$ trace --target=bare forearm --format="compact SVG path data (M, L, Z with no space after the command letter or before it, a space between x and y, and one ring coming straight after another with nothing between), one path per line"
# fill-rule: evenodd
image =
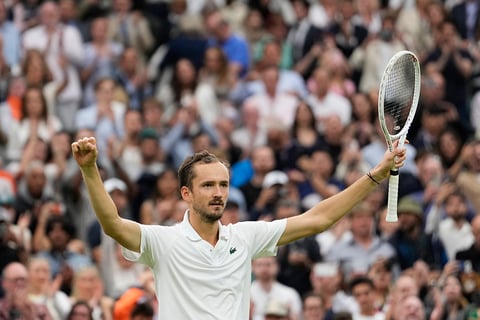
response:
M116 207L111 198L104 188L100 174L97 167L82 168L81 172L89 194L90 201L97 217L105 233L111 235L115 234L117 226L120 220Z

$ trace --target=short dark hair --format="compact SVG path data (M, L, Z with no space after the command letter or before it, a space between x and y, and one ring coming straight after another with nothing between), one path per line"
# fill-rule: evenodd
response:
M130 318L133 318L137 316L153 317L154 315L154 311L153 307L149 301L138 303L134 306L134 307L131 313Z
M192 181L195 176L194 168L195 164L200 163L205 164L218 162L223 164L227 168L231 167L227 160L218 158L217 156L205 150L197 153L191 156L186 158L179 168L178 171L179 184L180 188L184 186L189 187L187 188L192 189Z
M67 220L65 216L57 216L55 215L50 217L47 221L45 229L45 232L47 235L54 229L55 225L60 225L62 230L68 234L70 238L74 238L76 233L75 226Z
M363 276L363 275L361 276L357 276L352 279L349 284L349 288L350 292L352 292L356 286L363 284L367 284L369 287L373 289L374 288L374 284L372 279L367 276Z

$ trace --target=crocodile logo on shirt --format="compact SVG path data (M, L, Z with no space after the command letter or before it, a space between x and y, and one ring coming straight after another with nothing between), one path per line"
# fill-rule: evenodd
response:
M234 247L231 247L229 251L230 254L232 254L236 252L238 250Z

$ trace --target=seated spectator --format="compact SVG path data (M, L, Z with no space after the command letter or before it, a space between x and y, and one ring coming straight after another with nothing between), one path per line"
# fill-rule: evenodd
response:
M460 279L454 275L450 275L446 277L441 289L441 292L437 293L435 301L435 307L430 316L431 320L455 318L456 319L463 319L467 316L468 306L468 302L462 292L462 284Z
M290 313L288 304L283 302L283 303L275 298L273 298L268 301L266 306L263 312L263 319L266 320L284 320L297 319L299 318L295 317L290 316Z

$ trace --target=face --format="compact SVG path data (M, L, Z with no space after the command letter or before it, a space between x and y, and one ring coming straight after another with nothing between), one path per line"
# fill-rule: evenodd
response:
M303 315L303 319L306 320L314 320L323 319L324 317L324 309L322 299L319 297L313 296L309 296L304 300L303 307L303 311L304 309Z
M323 177L330 177L334 167L334 164L332 159L328 152L324 151L316 151L311 155L313 169L315 173L317 173Z
M37 167L39 168L35 168L31 169L31 170L26 178L28 189L31 195L35 197L40 197L43 192L46 182L46 178L45 173L43 168Z
M465 200L459 195L454 195L456 194L449 196L446 201L444 207L446 214L454 220L460 220L465 218L468 212L467 206Z
M218 48L208 48L205 54L205 65L206 69L211 71L212 72L218 72L222 66L222 54Z
M404 301L406 297L412 296L416 296L418 293L418 288L415 281L413 277L407 276L401 276L397 281L395 285L394 292L394 297L395 301L400 302Z
M176 68L177 76L181 84L188 84L192 83L195 79L196 76L194 67L192 63L186 59L181 59L177 64Z
M454 134L450 132L446 132L440 136L439 141L439 147L440 151L445 158L449 160L453 159L457 157L461 149L462 144L459 138Z
M87 269L79 271L78 272L78 273L75 277L75 281L76 289L78 289L78 292L82 294L86 294L93 293L98 287L99 282L99 278L97 273L91 269L87 268Z
M35 283L40 285L48 283L50 279L50 269L48 261L44 260L33 260L28 269L30 282L35 285Z
M253 260L252 265L252 270L256 278L261 281L269 280L273 280L276 276L278 271L278 265L275 257L264 257Z
M2 285L6 293L11 293L18 289L26 289L28 281L28 272L26 268L22 265L17 263L12 264L7 266L4 272L4 276L2 279Z
M374 307L374 302L373 289L370 285L365 283L362 283L357 285L352 289L352 293L359 306L362 313L370 312Z
M60 17L60 14L58 6L52 2L46 2L41 8L40 15L40 19L42 24L48 27L52 27L56 26L59 21Z
M80 305L75 306L74 309L72 309L69 320L80 320L91 319L91 315L90 310L87 305L80 304Z
M212 223L219 220L222 216L223 212L229 192L229 171L222 163L217 162L204 164L199 163L194 166L194 176L192 180L192 190L183 185L181 191L183 199L188 202L193 214L197 214L202 222Z
M40 90L36 89L29 89L25 94L25 99L26 109L25 107L26 112L29 117L33 117L40 118L44 114L45 108L44 104L43 103L42 93Z
M135 110L129 110L127 114L125 116L124 124L126 133L130 135L135 136L139 134L139 133L142 129L142 117L140 112Z
M255 171L261 174L262 173L266 173L274 169L275 164L275 160L273 152L270 147L260 147L256 149L255 149L253 154L252 155L252 165Z
M92 22L91 29L92 38L95 39L103 39L106 37L108 28L108 24L107 19L103 18L97 18Z
M53 249L54 248L65 248L66 245L70 237L67 232L63 230L63 229L61 225L62 224L56 223L51 230L48 235L47 235L51 243Z
M103 103L107 103L113 100L113 96L115 87L115 83L114 81L109 79L106 79L101 81L102 82L97 85L96 92L96 97L98 102Z
M454 276L449 276L445 281L444 287L443 288L443 292L447 299L447 301L455 302L459 300L461 298L462 294L462 287L460 281Z
M420 299L414 296L410 296L404 301L401 308L400 307L400 312L401 316L399 316L399 319L410 320L421 320L425 319L425 314L424 307Z
M373 232L374 220L372 212L364 211L354 213L351 217L351 230L355 238L356 237L361 237L363 238L371 236Z
M174 171L170 170L165 172L160 176L159 177L157 181L157 190L158 188L160 194L163 195L167 195L174 194L177 192L178 184L178 179L177 175Z

